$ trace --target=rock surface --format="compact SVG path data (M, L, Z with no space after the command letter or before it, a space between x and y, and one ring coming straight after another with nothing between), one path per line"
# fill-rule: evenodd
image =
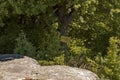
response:
M10 60L4 61L0 61L0 80L99 80L98 76L92 72L88 70L76 68L74 68L66 66L54 65L56 66L40 66L37 61L29 57L24 56L23 58L18 58L17 60L17 58Z

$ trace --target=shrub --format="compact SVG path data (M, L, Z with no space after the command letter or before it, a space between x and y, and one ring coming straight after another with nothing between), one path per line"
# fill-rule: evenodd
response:
M59 56L54 58L54 64L57 65L64 65L64 54L63 54Z
M46 66L50 65L54 65L54 62L52 61L43 60L39 60L39 64L42 65L46 65Z
M101 78L105 79L116 80L120 80L120 57L118 53L119 53L119 46L120 40L116 37L111 37L109 40L109 45L107 53L107 55L103 57L99 55L100 56L96 56L95 60L89 59L88 57L88 62L91 63L92 67L92 71L96 72Z
M22 33L20 33L18 38L16 40L16 44L14 49L14 53L18 53L24 55L30 56L31 57L35 57L35 52L36 54L35 48L32 44L32 43L29 42L26 37L25 33L22 31L20 32Z
M40 65L64 65L64 55L60 55L60 56L53 58L53 60L39 60Z

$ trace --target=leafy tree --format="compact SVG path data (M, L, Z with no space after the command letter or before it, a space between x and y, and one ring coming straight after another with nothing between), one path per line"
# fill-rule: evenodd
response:
M26 43L31 42L30 44L35 46L36 48L36 55L33 56L43 64L66 64L71 60L73 60L77 61L78 57L79 56L84 53L87 53L86 57L91 58L101 57L105 57L108 53L109 41L110 37L115 36L119 37L120 38L120 7L120 1L118 0L68 0L70 1L64 0L33 0L0 0L0 45L1 53L13 53L15 45L15 40L19 34L20 30L23 30L27 38ZM96 67L94 71L98 69L96 68L100 66L101 65L96 64L97 67ZM95 63L95 59L91 62Z
M68 33L68 28L70 23L74 18L76 13L80 14L79 13L80 10L84 15L88 9L90 5L92 5L96 4L96 0L92 1L81 1L77 0L71 1L59 0L61 1L41 0L36 0L38 1L31 0L27 1L23 0L19 1L9 0L2 0L1 3L1 20L2 18L1 23L5 23L4 24L8 23L8 25L3 26L6 27L13 26L15 27L19 26L18 27L23 30L27 33L28 33L27 35L31 36L33 30L31 31L30 32L30 28L33 28L33 26L40 27L42 26L44 28L48 27L50 28L46 28L48 29L52 29L54 27L50 27L50 26L56 22L58 23L58 24L57 28L60 34L60 36L64 36L66 37ZM67 56L68 52L67 45L66 43L61 42L61 50L63 50L65 54L65 61L67 60ZM12 18L13 23L7 20L11 20ZM15 24L14 25L14 20L17 23ZM33 44L37 44L39 42L37 42ZM8 29L7 29L8 31L10 30ZM35 28L33 29L36 30ZM4 14L5 13L7 14ZM39 35L39 32L38 33Z

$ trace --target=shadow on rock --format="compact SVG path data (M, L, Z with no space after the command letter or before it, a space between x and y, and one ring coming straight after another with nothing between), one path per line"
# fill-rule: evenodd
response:
M25 56L18 54L0 54L0 61L5 61L17 59L22 58Z

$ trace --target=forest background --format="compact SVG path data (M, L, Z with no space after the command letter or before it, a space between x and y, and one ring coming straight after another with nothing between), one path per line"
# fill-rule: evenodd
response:
M120 80L120 0L0 0L0 54L16 53L19 54L26 55L36 59L40 64L41 65L67 65L69 66L83 68L88 69L96 73L101 79Z

